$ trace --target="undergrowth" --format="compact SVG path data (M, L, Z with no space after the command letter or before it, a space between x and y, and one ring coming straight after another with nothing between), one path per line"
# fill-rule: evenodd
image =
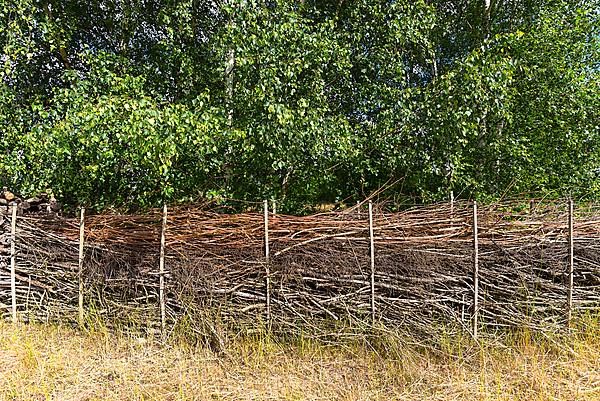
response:
M193 328L193 322L187 322L164 338L158 333L133 330L115 330L99 324L88 324L83 330L63 325L12 324L0 321L0 400L347 400L600 400L600 327L597 316L587 315L576 321L571 331L542 334L525 329L486 333L475 341L468 333L449 331L433 340L383 330L334 342L331 338L317 338L306 333L284 336L257 329L237 332L223 328ZM207 334L213 330L222 341L216 347ZM188 337L190 331L198 333L193 342Z

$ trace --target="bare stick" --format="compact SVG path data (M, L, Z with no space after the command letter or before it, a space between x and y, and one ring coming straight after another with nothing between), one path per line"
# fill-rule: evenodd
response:
M569 233L569 265L568 288L567 317L567 323L568 327L570 327L572 315L573 302L574 272L574 238L573 229L574 223L573 208L573 200L569 198L569 215L568 219Z
M462 296L461 313L461 321L464 325L465 319L465 295L463 292Z
M11 232L11 268L10 272L11 288L12 314L12 322L17 324L17 314L16 291L16 232L17 210L17 206L18 205L14 204L12 209Z
M371 305L372 323L375 324L375 265L374 242L373 217L373 210L372 201L369 201L369 224L370 246L370 257L371 277L370 281L371 299Z
M79 251L78 266L78 280L79 284L78 293L78 309L79 313L78 318L79 325L82 326L83 324L84 311L83 306L83 273L84 251L84 237L85 225L84 221L85 215L85 208L82 207L80 213Z
M277 200L272 200L272 211L273 215L276 215L277 214L276 201Z
M452 189L450 192L450 210L451 218L454 218L454 207L455 201L454 192Z
M269 237L269 217L268 200L264 200L264 237L265 245L266 279L266 315L267 323L270 324L271 318L271 309L270 286L270 260Z
M474 288L473 311L473 325L472 329L473 333L473 337L476 339L478 335L478 322L479 304L478 300L479 286L479 254L478 231L478 223L477 219L478 215L477 210L477 203L475 200L473 203L473 244L474 248L473 253L473 276Z
M167 221L167 205L165 204L163 208L163 214L161 234L160 245L159 275L159 298L160 306L161 328L161 332L164 336L165 332L166 324L165 297L165 236Z

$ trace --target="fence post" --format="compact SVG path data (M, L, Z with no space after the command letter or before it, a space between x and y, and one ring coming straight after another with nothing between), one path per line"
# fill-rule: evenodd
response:
M375 266L374 243L373 215L373 208L372 201L369 201L369 225L370 247L370 261L371 275L370 279L371 311L372 323L375 324Z
M271 317L271 308L270 285L271 287L270 278L270 260L269 237L269 215L268 200L264 200L264 237L265 245L264 243L265 257L266 281L266 315L267 323L270 327Z
M11 254L10 277L11 289L11 302L12 306L11 310L12 322L17 324L17 313L16 290L16 233L17 211L17 206L18 205L14 204L12 209L11 230L11 246L10 250Z
M84 252L84 239L85 221L84 223L85 215L85 208L82 207L80 212L79 241L79 247L78 270L78 285L79 283L78 292L78 322L81 328L83 324L84 313L83 304L83 274Z
M571 325L573 302L574 274L574 232L573 234L574 221L573 210L574 208L572 199L569 199L569 211L568 222L569 236L568 240L569 244L569 264L568 287L567 314L567 326L570 327Z
M277 214L277 206L276 201L274 198L272 201L272 214L275 215Z
M461 302L461 323L464 324L465 324L465 295L463 292Z
M165 243L167 219L167 205L165 204L163 208L163 212L161 232L160 245L159 273L159 299L160 307L161 329L161 333L164 337L166 326L166 318L165 295Z
M475 200L473 203L473 247L474 245L473 254L473 282L474 288L473 311L472 331L474 339L477 339L478 335L478 324L479 304L478 300L479 288L479 251L478 228L478 220L477 203Z

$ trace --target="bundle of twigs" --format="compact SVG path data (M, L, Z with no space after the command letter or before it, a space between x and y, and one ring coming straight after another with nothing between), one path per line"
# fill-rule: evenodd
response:
M76 313L77 297L77 243L69 240L57 233L40 230L35 222L24 219L19 222L16 235L17 260L16 271L16 292L17 302L21 310L26 312L26 317L44 321L53 320L69 320ZM4 304L3 312L10 313L7 308L11 305L10 278L10 254L9 247L5 246L0 263L0 304ZM11 240L9 225L5 222L2 234L2 242L8 245Z

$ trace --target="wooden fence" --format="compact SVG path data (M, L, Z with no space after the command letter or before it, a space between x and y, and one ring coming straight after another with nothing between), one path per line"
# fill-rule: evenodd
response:
M218 323L243 328L261 327L284 333L299 333L321 336L368 330L372 326L415 331L430 334L449 329L466 330L477 338L479 330L518 326L550 331L569 326L575 315L600 309L600 212L595 205L580 205L575 211L572 202L509 202L480 207L475 203L454 203L412 208L398 213L384 213L369 202L344 211L302 217L273 214L265 200L263 213L219 214L191 207L149 211L146 215L86 215L82 209L78 219L41 216L17 216L16 209L0 223L0 306L11 320L66 321L84 325L98 320L159 330L165 335L184 324L199 332Z

